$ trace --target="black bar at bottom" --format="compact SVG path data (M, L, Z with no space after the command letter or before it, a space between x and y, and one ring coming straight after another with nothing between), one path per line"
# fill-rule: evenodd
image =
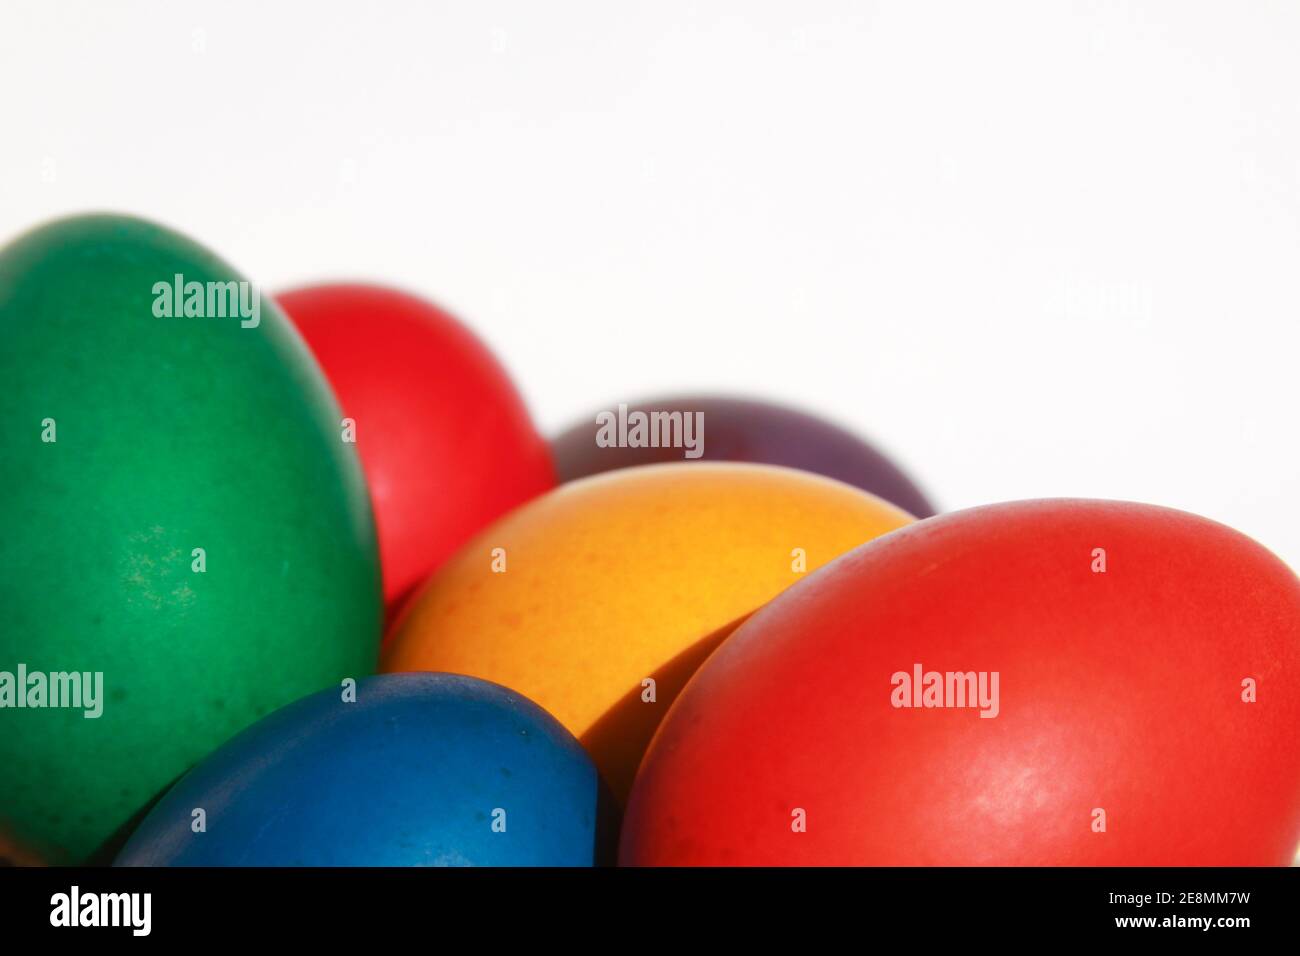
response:
M690 927L709 926L716 932L762 935L772 923L835 925L886 940L893 931L931 941L945 938L1050 940L1102 936L1117 939L1187 941L1196 936L1225 945L1294 937L1300 893L1300 870L1283 868L1089 869L685 869L668 870L200 869L0 869L0 931L8 942L18 937L76 937L84 944L145 935L144 895L148 893L147 936L168 941L239 942L281 936L303 943L383 936L477 929L498 936L516 930L531 934L534 945L553 934L590 936L593 920L618 921L632 933L691 932ZM72 926L87 922L118 922L117 926Z

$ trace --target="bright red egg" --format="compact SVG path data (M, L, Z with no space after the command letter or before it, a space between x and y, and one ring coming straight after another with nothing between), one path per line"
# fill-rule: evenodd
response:
M1300 832L1300 579L1262 546L1225 526L1185 513L1142 504L1049 499L979 507L915 523L858 548L797 583L744 623L699 670L668 713L644 759L627 808L620 853L624 864L1107 865L1284 865L1291 861Z
M300 331L325 372L346 416L354 423L353 434L370 489L377 525L386 601L391 614L401 599L474 533L513 507L554 486L555 478L546 442L538 435L521 397L500 363L476 336L452 316L420 298L390 289L366 285L326 284L282 292L276 299Z

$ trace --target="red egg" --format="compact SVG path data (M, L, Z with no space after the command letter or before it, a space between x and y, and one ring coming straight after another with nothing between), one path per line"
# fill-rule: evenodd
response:
M444 311L415 296L382 287L338 284L313 286L281 293L276 299L307 341L331 384L346 416L354 423L353 434L370 489L376 519L386 599L390 616L403 597L473 534L505 512L556 484L547 444L537 433L519 393L498 361L466 327ZM348 437L341 423L341 440Z
M627 808L620 853L624 864L1107 865L1285 865L1300 837L1300 579L1263 547L1229 528L1186 513L1138 504L1075 500L1051 500L992 505L921 521L855 549L786 591L742 625L699 670L669 712L644 759Z

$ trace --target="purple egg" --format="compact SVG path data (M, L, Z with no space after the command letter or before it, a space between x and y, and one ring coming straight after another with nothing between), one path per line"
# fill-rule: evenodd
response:
M551 443L558 475L562 483L605 471L640 465L678 461L723 461L767 464L796 468L830 477L873 493L923 519L937 511L913 481L888 458L849 431L809 414L766 402L736 398L677 396L610 407L569 428Z

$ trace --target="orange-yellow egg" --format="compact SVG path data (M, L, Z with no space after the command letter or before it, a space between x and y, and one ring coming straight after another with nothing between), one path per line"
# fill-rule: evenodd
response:
M889 503L840 482L794 470L761 465L685 463L643 467L608 473L563 486L521 507L482 532L437 572L404 613L383 652L382 671L435 670L471 675L510 687L544 707L581 740L621 802L651 736L677 693L710 652L748 615L811 571L858 545L910 522L912 517Z

